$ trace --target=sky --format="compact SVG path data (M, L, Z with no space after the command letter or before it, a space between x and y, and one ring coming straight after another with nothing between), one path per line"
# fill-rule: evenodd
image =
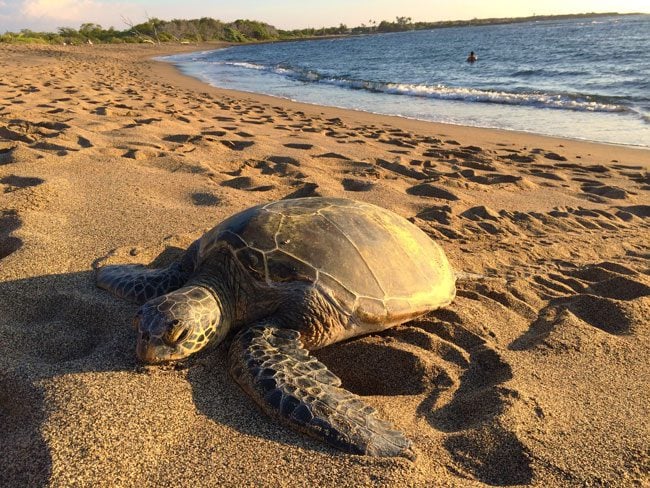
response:
M112 26L119 30L127 29L123 17L135 23L146 21L147 17L155 17L167 20L178 18L185 19L207 17L228 21L244 18L263 21L283 29L332 26L342 23L352 27L371 21L394 20L396 16L410 17L415 21L430 21L498 17L517 17L521 16L592 12L639 12L650 13L650 0L455 0L223 0L55 0L0 0L0 33L24 29L54 31L59 27L77 27L86 22L96 23L106 28Z

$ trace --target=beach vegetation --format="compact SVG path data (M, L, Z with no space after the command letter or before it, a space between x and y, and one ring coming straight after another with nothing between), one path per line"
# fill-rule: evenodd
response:
M0 42L22 44L45 43L43 42L52 43L60 43L61 41L59 36L55 33L34 32L28 29L22 29L20 32L16 33L7 32L7 33L0 35Z
M242 34L245 39L254 40L269 40L278 38L278 32L275 27L265 23L256 21L246 20L237 20L232 24L232 28Z
M413 30L416 28L416 24L412 23L412 17L396 17L396 19L394 22L382 21L378 25L376 30L379 32L400 32L404 31Z
M257 42L306 38L398 32L453 27L477 26L537 21L620 15L615 13L590 13L584 14L524 17L520 18L498 18L432 22L413 22L411 17L399 16L393 21L383 20L379 22L371 19L366 23L351 28L341 22L338 26L289 30L282 30L264 22L246 19L239 19L232 22L225 22L212 18L164 20L147 16L145 22L136 24L126 17L122 18L128 29L118 30L113 27L106 29L96 23L84 23L77 29L69 27L60 27L57 32L34 32L25 28L17 33L10 32L0 35L0 43L38 43L61 44L129 43L150 43L173 42L188 43L218 41L237 43Z

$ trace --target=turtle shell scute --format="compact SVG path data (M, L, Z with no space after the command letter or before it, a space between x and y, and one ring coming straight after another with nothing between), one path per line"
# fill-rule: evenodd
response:
M362 320L369 323L380 323L386 320L388 313L386 306L383 300L369 297L360 297L358 301L358 308L357 313Z
M318 285L325 290L328 295L345 313L352 314L354 311L354 307L356 303L357 296L345 287L338 281L325 273L319 273L317 284Z
M308 281L312 282L316 281L317 275L316 269L312 266L288 254L281 250L276 250L267 254L268 278L272 281L276 282L297 281Z
M236 258L249 273L258 280L261 281L266 279L265 254L258 250L248 247L241 249L235 253Z
M201 241L201 261L206 262L212 250L226 245L253 280L266 283L300 281L311 282L344 312L357 317L362 322L378 324L398 322L447 304L453 299L455 292L454 274L443 250L420 229L400 216L371 204L332 198L306 198L274 202L253 207L229 218L207 233Z

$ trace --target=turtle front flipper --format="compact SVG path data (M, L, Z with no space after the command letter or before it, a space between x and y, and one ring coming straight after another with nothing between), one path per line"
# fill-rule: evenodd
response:
M186 283L196 266L200 244L200 240L193 242L183 254L180 259L163 268L157 269L150 269L140 265L110 265L102 267L97 271L96 280L97 286L110 292L120 298L140 304L180 288Z
M238 383L259 405L264 412L293 428L323 441L345 452L375 456L399 456L414 459L415 455L410 441L390 423L378 418L376 410L364 403L360 397L340 387L341 380L328 370L326 366L308 353L302 346L299 332L270 326L257 326L243 330L235 337L229 352L231 374Z
M106 290L119 297L139 304L143 304L151 299L178 289L187 281L189 274L183 271L179 263L174 263L170 266L162 269L148 269L141 265L111 265L100 268L97 274L97 286Z

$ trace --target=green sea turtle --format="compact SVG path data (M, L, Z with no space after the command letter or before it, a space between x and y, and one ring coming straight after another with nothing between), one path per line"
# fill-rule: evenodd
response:
M370 204L338 198L305 198L279 201L249 208L225 220L193 243L178 261L163 269L148 269L139 265L105 266L97 274L97 285L122 298L142 304L134 320L138 333L137 356L146 363L158 363L185 358L210 344L220 343L230 331L237 331L229 350L230 372L239 385L268 414L295 429L322 440L346 452L376 456L414 456L411 442L358 396L340 387L341 380L307 352L363 334L381 331L450 303L455 295L455 277L442 249L421 230L397 214Z

